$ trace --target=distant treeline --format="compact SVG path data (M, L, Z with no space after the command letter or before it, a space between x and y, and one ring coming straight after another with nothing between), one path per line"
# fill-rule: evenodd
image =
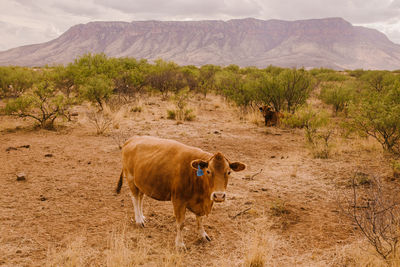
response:
M68 117L70 107L88 100L102 110L105 103L113 99L127 102L138 97L144 93L159 93L164 100L170 95L184 94L193 95L197 94L205 97L210 93L220 95L233 102L244 112L268 104L277 112L286 112L293 115L300 107L305 105L312 93L325 103L332 106L335 114L344 113L359 130L378 139L387 150L397 150L400 137L400 71L389 71L355 70L339 71L323 68L309 70L293 68L283 68L272 66L262 69L251 67L241 68L235 64L224 67L214 65L194 66L180 66L173 62L167 62L160 59L151 64L146 60L137 60L133 58L109 58L104 54L86 54L66 66L36 68L14 67L0 67L0 99L5 99L6 107L2 113L23 117L30 117L38 121L41 127L52 127L55 119L61 116Z

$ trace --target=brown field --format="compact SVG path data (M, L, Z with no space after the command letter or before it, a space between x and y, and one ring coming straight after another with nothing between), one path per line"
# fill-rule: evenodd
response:
M306 145L302 131L264 127L261 114L245 119L240 119L237 110L215 96L210 96L205 100L193 100L191 106L195 108L197 117L194 121L181 123L166 119L167 102L155 97L143 98L140 113L122 109L109 134L96 135L96 129L86 121L85 106L79 107L79 115L74 122L59 122L57 131L37 130L30 128L31 121L0 116L0 266L255 266L357 266L369 261L381 264L354 224L341 212L338 199L349 192L349 180L357 172L386 179L391 176L390 164L383 154L379 145L368 139L343 139L337 133L332 156L328 159L314 159ZM171 202L161 202L145 197L144 213L148 221L145 228L139 228L132 222L133 209L126 181L119 196L114 193L121 169L121 158L116 139L130 135L149 135L172 139L213 152L222 151L229 159L243 161L249 167L243 172L235 173L229 183L227 201L215 205L210 216L204 220L205 228L212 241L206 244L197 236L195 216L187 212L184 234L187 252L177 252L173 246L176 232ZM25 172L27 181L16 181L16 173ZM29 148L19 147L29 144ZM261 173L250 178L262 169Z

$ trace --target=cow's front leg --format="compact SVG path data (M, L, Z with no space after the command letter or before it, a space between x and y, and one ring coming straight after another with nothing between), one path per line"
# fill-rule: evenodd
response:
M175 240L176 248L181 249L186 249L183 239L182 230L183 230L185 217L186 207L180 203L175 202L173 203L175 216L176 217L177 229L177 235Z
M197 216L196 214L197 228L200 235L204 241L211 241L211 239L207 234L204 229L204 227L202 221L203 217L201 216Z

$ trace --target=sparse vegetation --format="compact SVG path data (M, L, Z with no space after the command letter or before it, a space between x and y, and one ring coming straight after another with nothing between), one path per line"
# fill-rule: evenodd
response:
M350 110L352 119L348 125L348 127L352 127L360 133L362 134L371 136L381 144L384 149L392 153L400 153L400 95L400 83L396 82L391 88L384 92L368 91L361 94L359 102L351 105Z
M9 115L25 118L31 118L38 122L41 128L51 129L54 127L54 123L57 118L61 116L65 116L71 104L70 100L65 98L63 94L55 90L54 86L51 82L43 81L44 82L37 83L32 91L17 98L9 100L5 108L5 113Z
M346 212L356 224L364 236L373 247L378 254L384 259L389 266L396 266L400 261L399 253L400 245L400 206L397 197L399 192L395 193L386 190L377 178L362 191L358 188L354 177L352 183L352 189L347 199L348 202Z
M332 105L334 110L336 116L337 115L339 111L340 112L344 111L345 109L350 103L353 98L353 94L354 90L346 84L344 83L339 84L339 85L335 83L331 83L329 84L322 85L322 86L320 94L320 98L327 104Z
M278 199L271 203L271 205L270 210L272 215L275 216L280 216L284 214L288 214L289 212L289 211L286 207L286 206L285 202L280 199Z
M189 97L189 90L183 90L174 95L173 100L175 106L175 110L167 110L167 118L169 119L183 121L190 121L194 120L195 116L192 109L188 108L187 108Z
M361 264L399 265L398 220L397 190L400 174L398 155L400 148L400 81L397 72L359 70L340 72L325 68L310 70L273 67L262 69L232 65L224 67L209 65L201 67L179 65L161 60L151 63L130 58L109 58L103 54L88 54L65 66L37 68L0 67L0 104L2 108L0 120L1 141L5 146L2 154L4 166L0 172L6 184L2 193L6 200L4 225L13 229L0 238L0 265L31 265L33 261L51 266L83 266L87 265L128 266L152 264L156 266L221 265L267 266L272 265L327 265L340 257L326 247L342 249L358 238L354 231L361 231L373 248L363 250L364 259ZM109 227L118 215L133 214L129 196L125 195L104 205L112 196L109 189L120 170L120 147L132 135L151 135L172 138L210 150L227 150L234 156L244 157L251 170L266 169L256 177L246 174L241 179L231 178L227 202L215 209L217 214L204 223L211 238L219 241L207 245L200 242L195 234L188 234L188 252L179 253L172 249L164 236L173 232L172 218L164 215L165 205L150 201L147 217L150 223L148 229L137 229L128 225L124 231L114 231ZM329 192L347 192L355 186L356 196L348 194L356 203L348 209L352 222L335 213L335 200ZM258 106L269 105L284 115L281 126L266 129ZM8 192L10 184L21 167L28 175L24 186L30 187L30 193L21 198ZM72 112L88 116L77 116L63 127L56 127L58 132L20 130L33 120L42 128L52 128L66 118L70 118ZM231 243L250 235L253 229L264 227L244 248ZM353 186L348 182L349 170L360 166L367 168L368 172L359 171L354 175ZM358 264L357 255L349 254L342 265ZM54 247L46 238L59 228L69 228L54 235ZM37 243L49 247L47 254L33 248ZM270 244L266 237L283 235L276 243ZM22 221L15 220L28 214L36 220ZM88 229L82 237L74 230L78 227ZM43 235L32 235L33 228L43 230ZM179 126L184 120L193 120L196 114L199 120ZM304 242L314 247L315 251L304 250ZM283 200L287 194L293 195L289 204ZM188 218L188 229L192 229L193 218ZM374 176L382 177L378 187ZM42 168L56 163L58 168ZM176 125L164 118L177 120ZM330 160L308 160L312 157ZM349 131L340 138L340 131ZM289 236L290 244L282 242ZM342 144L343 152L335 149ZM383 154L380 146L390 153ZM65 241L67 231L71 238ZM286 128L299 128L303 130L290 130ZM19 184L18 190L26 190Z

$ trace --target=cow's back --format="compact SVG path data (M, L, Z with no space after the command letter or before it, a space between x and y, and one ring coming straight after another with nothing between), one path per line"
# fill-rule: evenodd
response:
M133 182L136 187L142 192L147 195L158 200L171 200L171 194L178 188L185 187L185 184L190 184L191 175L193 171L190 165L191 161L197 159L208 159L210 155L200 149L188 146L175 141L146 136L140 137L133 137L126 142L122 150L123 164L124 172L128 179L128 182Z

